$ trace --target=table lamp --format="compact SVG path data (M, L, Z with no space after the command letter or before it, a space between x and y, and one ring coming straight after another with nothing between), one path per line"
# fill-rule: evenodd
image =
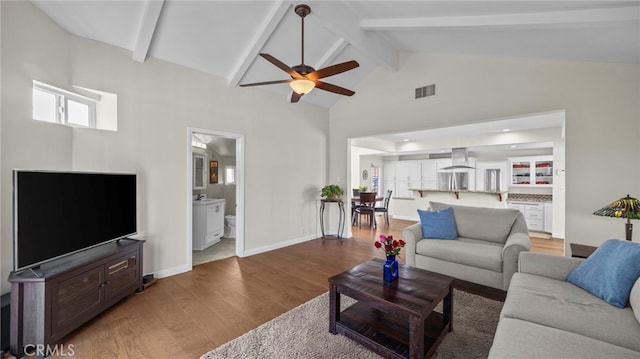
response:
M626 240L631 241L632 239L632 226L631 219L640 219L640 201L627 195L627 196L616 201L594 212L595 215L612 217L623 218L627 218L626 229Z

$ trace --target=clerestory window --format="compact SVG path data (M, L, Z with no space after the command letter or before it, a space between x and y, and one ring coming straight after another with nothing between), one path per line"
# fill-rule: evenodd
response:
M86 97L34 81L33 86L33 119L46 122L57 123L69 126L77 127L96 128L96 101Z

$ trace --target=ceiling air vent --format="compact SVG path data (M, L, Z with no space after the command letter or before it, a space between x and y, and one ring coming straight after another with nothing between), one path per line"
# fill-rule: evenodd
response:
M415 89L415 98L417 99L429 96L431 96L435 95L435 84L418 88Z

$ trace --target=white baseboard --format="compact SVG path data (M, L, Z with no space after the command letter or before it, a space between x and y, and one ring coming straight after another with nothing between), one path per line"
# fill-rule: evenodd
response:
M320 238L322 234L318 233L319 234L313 234L283 242L276 243L271 245L264 246L254 249L246 251L238 257L245 257L270 251L281 248L315 239ZM153 272L152 272L156 278L163 278L187 272L191 270L186 264L178 266ZM150 274L149 272L144 274Z
M171 268L165 269L154 272L154 276L157 278L162 278L171 276L187 272L191 270L188 265L180 265L182 266L178 266Z
M311 240L316 239L321 237L321 233L316 233L318 234L313 234L298 238L287 241L275 243L270 245L264 246L249 250L245 250L243 254L239 257L245 257L266 252L278 249L292 245L305 242Z
M404 216L398 215L393 215L392 217L393 219L397 219L413 221L418 221L420 220L419 217Z

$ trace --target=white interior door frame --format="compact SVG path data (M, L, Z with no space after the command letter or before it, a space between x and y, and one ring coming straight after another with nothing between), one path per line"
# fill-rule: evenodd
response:
M197 133L218 136L236 140L236 235L236 254L239 258L244 256L244 233L245 211L244 197L245 189L244 170L245 162L245 139L243 134L232 133L199 128L187 127L187 139L186 143L187 147L187 170L186 193L185 198L187 202L187 234L186 232L187 264L190 271L192 268L192 220L193 199L192 195L193 159L192 136Z

